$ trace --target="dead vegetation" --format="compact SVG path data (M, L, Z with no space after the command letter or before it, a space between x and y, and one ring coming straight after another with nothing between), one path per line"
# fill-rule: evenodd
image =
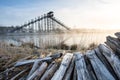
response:
M81 45L74 44L70 46L69 46L65 44L61 44L57 46L49 47L51 46L44 48L46 49L39 49L37 48L36 50L36 45L35 47L33 43L25 43L20 46L16 46L12 44L9 44L9 45L5 43L1 42L3 43L0 43L0 72L5 71L3 70L7 69L10 64L15 62L21 59L22 58L26 57L30 55L34 55L33 59L34 58L36 58L40 56L43 58L44 57L52 54L58 52L65 52L63 51L67 52L71 52L78 51L78 50L82 52L84 52L88 50L95 49L93 48L97 47L97 44L94 43L90 44L88 48Z

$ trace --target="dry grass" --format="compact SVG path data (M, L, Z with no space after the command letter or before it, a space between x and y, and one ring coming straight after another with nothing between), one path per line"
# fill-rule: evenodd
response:
M0 43L0 72L6 69L8 65L9 65L14 62L15 62L20 59L29 56L27 55L31 55L33 53L33 49L32 48L28 48L27 46L27 48L23 47L18 47L9 45L4 43Z
M88 48L88 50L90 50L95 49L98 45L99 44L91 43Z
M74 44L74 45L69 46L65 44L61 44L57 46L51 47L44 49L36 49L34 48L34 44L32 43L27 43L23 44L20 46L19 47L15 46L11 45L13 46L4 43L0 43L0 72L6 69L9 64L10 66L10 64L15 62L22 58L26 57L30 55L34 55L33 59L34 58L40 57L42 58L47 56L58 52L63 52L61 53L66 52L72 52L70 53L77 51L79 51L83 53L87 51L88 50L89 50L93 49L97 47L97 44L93 43L90 44L89 47L85 47L85 46L81 44L81 45Z

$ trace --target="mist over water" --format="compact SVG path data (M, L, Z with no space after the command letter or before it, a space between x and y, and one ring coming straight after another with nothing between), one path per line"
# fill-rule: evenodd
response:
M104 43L106 40L106 36L110 35L113 36L114 36L114 32L102 32L104 33L100 32L101 33L93 32L82 32L80 33L71 33L55 34L56 33L52 34L54 33L50 34L19 34L5 35L1 35L0 37L0 41L3 42L16 45L17 46L19 46L24 43L34 43L34 45L44 49L45 47L50 46L54 46L62 44L70 45L68 46L76 44L78 47L81 46L87 47L91 44L93 43L97 44Z

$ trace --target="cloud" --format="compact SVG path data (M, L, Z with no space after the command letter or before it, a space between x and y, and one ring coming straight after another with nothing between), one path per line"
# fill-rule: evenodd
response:
M65 24L69 24L68 25L73 27L75 26L79 27L94 28L112 28L110 29L116 28L120 28L119 26L120 26L119 20L120 22L120 15L119 17L120 11L119 12L120 8L120 1L117 1L115 2L111 0L111 1L106 0L103 4L103 2L101 3L100 1L92 2L92 3L88 1L85 5L84 3L84 6L81 7L81 6L78 7L73 9L69 8L64 8L60 10L58 10L57 16L61 15L62 16L64 17L60 19L65 22L67 23ZM87 5L88 4L90 5Z
M118 0L58 0L53 0L50 2L38 2L33 4L16 7L8 7L0 8L1 9L0 13L3 13L0 16L0 24L5 25L18 25L22 24L27 21L33 18L41 15L48 12L49 11L53 10L55 13L55 15L56 17L67 25L71 27L75 27L74 26L78 27L95 28L109 28L120 28L120 22L119 24L120 19L120 15L119 17L120 11L120 1Z

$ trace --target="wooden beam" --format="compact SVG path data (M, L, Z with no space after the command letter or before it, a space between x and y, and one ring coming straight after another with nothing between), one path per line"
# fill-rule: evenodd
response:
M51 80L62 80L66 72L67 68L68 68L70 63L73 56L73 54L69 53L67 53L63 58L63 59L59 68L54 75Z
M57 63L53 61L48 67L46 71L43 76L42 76L40 80L50 80L54 74L58 67L58 63Z
M91 76L89 74L88 70L87 70L84 58L83 54L79 52L78 52L76 53L75 54L75 64L77 72L77 80L93 80Z
M47 67L48 64L45 62L43 62L39 68L26 80L38 80L42 75L45 71Z
M36 71L39 66L40 61L39 63L39 61L35 61L32 68L29 73L27 77L28 78Z
M75 60L75 56L74 55L68 69L67 70L67 71L63 79L64 80L70 80L71 78L73 69L75 65L74 64Z
M19 73L9 80L17 80L27 72L30 68L28 68L24 70Z
M100 49L102 53L106 58L109 62L117 75L117 76L120 80L120 61L118 57L107 47L105 45L101 44L100 46L99 44L99 49Z
M50 57L45 57L47 58L39 59L35 59L22 61L18 62L14 65L15 67L20 66L32 64L36 61L40 62L43 61L41 62L47 61L51 61L53 59Z
M96 75L98 79L99 80L115 80L115 79L107 69L105 66L98 58L95 54L95 51L93 50L88 52L87 51L86 55L89 59L91 63Z
M43 61L42 62L46 61L50 62L55 59L60 58L62 55L62 53L58 53L51 55L41 59L42 58L38 59L35 59L22 61L17 62L14 66L17 67L17 66L21 66L25 65L32 64L37 61L39 62Z
M100 49L98 46L95 50L95 53L97 56L106 67L116 80L118 79L118 77L112 67L110 63L107 59L102 53L104 52L101 50ZM99 46L100 46L100 45L99 44Z

